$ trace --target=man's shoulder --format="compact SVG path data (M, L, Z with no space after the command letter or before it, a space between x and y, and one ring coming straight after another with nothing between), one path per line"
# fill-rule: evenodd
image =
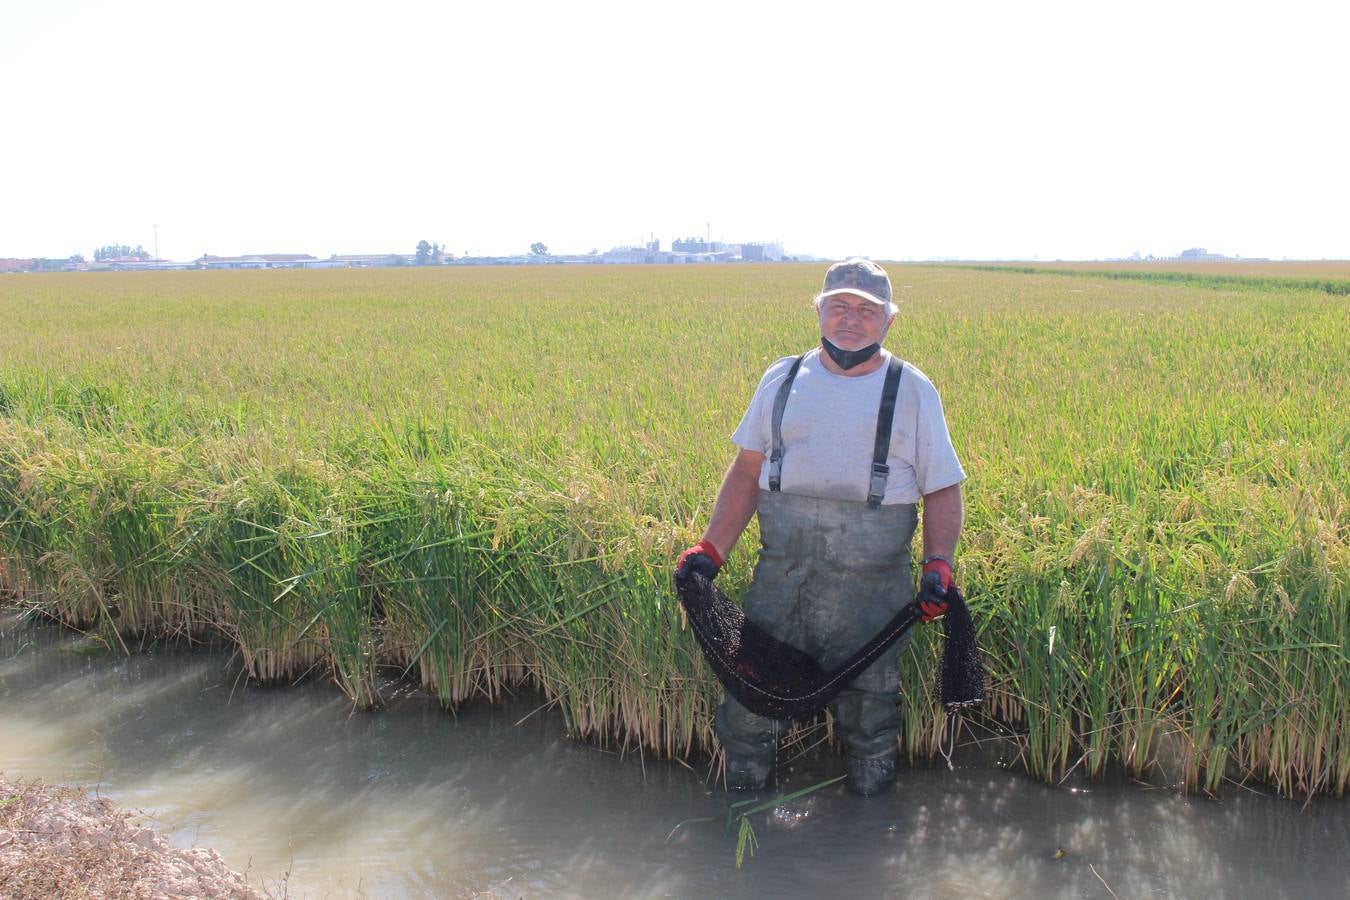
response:
M768 366L760 380L759 391L784 380L799 357L806 354L800 354L780 358Z
M931 379L918 367L909 361L901 359L904 367L900 386L905 387L907 382L910 389L919 393L931 393L936 394L936 388Z
M785 375L799 358L808 357L814 352L810 349L804 353L786 356L780 358L770 365L766 371L766 376L778 374Z

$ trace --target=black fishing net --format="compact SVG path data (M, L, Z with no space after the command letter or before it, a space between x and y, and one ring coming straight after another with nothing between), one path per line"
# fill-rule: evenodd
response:
M694 573L676 580L677 593L703 654L730 695L755 714L777 719L801 719L823 708L921 618L917 603L907 605L876 635L835 669L826 672L812 656L773 637L746 617L741 607L731 601L704 575ZM947 593L949 608L943 620L945 639L939 685L941 700L949 709L974 705L984 700L985 680L972 617L959 591L954 585Z
M985 700L986 678L977 641L977 633L970 611L960 590L954 584L947 590L948 610L941 618L944 634L944 642L938 686L940 699L948 710L976 706Z

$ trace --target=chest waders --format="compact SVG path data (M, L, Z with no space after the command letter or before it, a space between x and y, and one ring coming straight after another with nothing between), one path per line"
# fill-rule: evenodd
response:
M901 717L897 708L899 655L911 638L908 628L914 622L910 546L917 522L916 504L883 504L892 421L903 364L892 356L883 387L867 502L855 502L807 497L781 493L782 417L801 358L797 358L775 399L772 422L773 447L769 460L769 489L759 491L758 502L761 548L752 583L744 597L744 616L772 637L809 655L826 674L846 663L870 643L886 637L890 641L859 674L834 694L829 706L851 757L888 759L896 754ZM773 704L752 703L769 715L754 713L729 692L716 712L715 729L727 753L729 779L735 766L745 769L750 781L762 780L772 765L778 738L788 721Z

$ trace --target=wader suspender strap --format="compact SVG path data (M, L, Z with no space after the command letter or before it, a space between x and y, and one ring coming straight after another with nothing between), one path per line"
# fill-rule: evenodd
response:
M875 509L881 505L889 472L887 461L889 453L892 425L900 378L903 371L903 364L899 358L892 354L888 367L879 408L869 491L867 502L868 507Z
M867 504L871 508L878 508L883 497L889 472L887 463L894 412L903 362L892 354L887 370L879 410ZM781 486L781 473L784 450L781 432L782 419L792 385L805 355L796 358L775 398L772 419L772 446L769 471L769 491L779 493Z
M770 458L769 479L769 491L780 492L782 461L784 450L781 432L782 419L792 385L805 355L801 354L793 363L785 380L780 386L775 399L772 418L772 448Z

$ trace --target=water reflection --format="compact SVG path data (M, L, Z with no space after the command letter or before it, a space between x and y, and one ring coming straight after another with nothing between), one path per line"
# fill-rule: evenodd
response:
M214 845L233 866L272 881L289 871L291 896L380 897L462 896L481 891L503 896L750 896L1065 897L1132 896L1259 897L1350 896L1344 858L1350 842L1350 816L1343 801L1288 802L1231 789L1223 800L1187 799L1166 791L1099 785L1081 793L1046 788L1019 774L981 766L903 771L900 791L884 800L860 801L836 785L753 818L760 851L739 872L719 821L676 823L725 813L724 796L683 765L611 753L566 739L558 717L538 712L535 697L500 708L472 704L453 716L422 695L405 694L380 713L355 713L333 688L319 682L288 689L260 689L239 682L228 657L160 648L129 658L82 654L78 637L0 620L0 771L98 784L106 796L153 811L178 842ZM839 773L837 757L815 755L796 765L781 787L789 791Z

